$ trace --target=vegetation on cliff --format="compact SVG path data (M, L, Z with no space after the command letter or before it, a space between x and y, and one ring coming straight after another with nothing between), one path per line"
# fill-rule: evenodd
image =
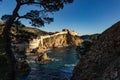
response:
M84 55L85 55L86 52L90 50L90 48L92 45L92 41L83 41L80 46L77 46L76 51L81 55L79 56Z
M96 33L98 34L87 35L83 35L79 37L85 41L93 41L97 40L100 34Z

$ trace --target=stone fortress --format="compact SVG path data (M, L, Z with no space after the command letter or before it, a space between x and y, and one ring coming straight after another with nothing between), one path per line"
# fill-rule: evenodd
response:
M64 29L60 32L58 32L51 35L48 35L40 36L40 38L32 39L34 40L30 41L29 46L30 49L33 49L38 47L41 42L42 47L44 44L43 43L44 39L56 36L66 34L70 33L68 34L75 36L79 36L78 33L75 32L67 29Z
M40 35L35 38L34 38L28 42L16 43L12 43L12 47L13 46L17 48L13 48L13 51L17 50L20 51L24 51L24 50L28 53L34 50L40 48L38 49L42 49L46 47L45 46L46 44L44 43L49 43L47 45L48 47L47 48L50 47L51 49L51 45L53 45L57 43L61 46L68 46L66 45L67 43L66 39L67 39L65 35L69 35L68 34L72 36L72 37L76 36L79 37L78 33L75 32L67 29L64 29L60 32L56 32L51 34L41 35ZM55 43L53 44L49 42L45 42L46 38L47 39L49 40L50 38L50 42L51 41ZM59 40L59 37L55 39L52 38L55 38L57 36L61 36ZM82 40L80 39L77 44L82 42ZM52 39L54 40L51 40Z

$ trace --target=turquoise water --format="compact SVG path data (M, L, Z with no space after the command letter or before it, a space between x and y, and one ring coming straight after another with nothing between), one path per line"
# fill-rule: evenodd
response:
M55 60L45 64L29 63L29 64L31 67L31 71L28 76L23 77L19 80L70 80L70 78L72 74L72 72L76 64L78 63L79 59L77 52L75 51L75 47L63 47L59 48L56 48L52 49L47 52L48 57L52 58L53 59Z

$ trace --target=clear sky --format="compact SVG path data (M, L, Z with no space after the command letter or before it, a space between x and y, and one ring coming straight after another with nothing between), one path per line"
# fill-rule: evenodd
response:
M46 26L40 29L45 30L51 32L56 31L60 31L65 28L76 31L77 32L81 35L85 34L89 34L100 33L102 32L113 24L119 21L120 21L120 0L73 0L75 1L71 4L65 5L63 9L58 12L55 12L53 15L51 14L54 18L54 22L48 25L44 25ZM13 10L15 6L15 0L2 0L4 1L0 3L0 17L4 14L11 13ZM20 13L22 14L27 11L31 9L37 9L36 5L34 8L33 6L27 7L25 6L20 9ZM23 21L28 27L29 25L26 21Z

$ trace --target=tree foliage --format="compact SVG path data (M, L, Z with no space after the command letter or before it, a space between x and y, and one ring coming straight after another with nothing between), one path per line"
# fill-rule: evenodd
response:
M23 15L22 15L17 12L17 15L15 21L14 19L14 24L17 23L15 24L20 24L21 20L23 19L27 19L32 26L39 27L44 26L45 23L49 23L48 24L54 21L54 20L53 18L48 16L48 13L51 12L55 12L61 10L59 9L63 9L64 5L70 3L74 2L72 1L74 0L16 0L17 4L21 5L19 6L28 5L26 6L33 5L38 5L40 9L41 10L31 10L28 12L27 12ZM8 19L13 15L11 14L6 14L1 17L1 18L4 22L8 21Z
M21 25L21 20L24 19L28 20L31 25L34 26L39 27L44 26L45 23L49 23L53 22L53 18L48 16L48 12L55 12L61 10L59 9L63 9L64 5L70 3L74 2L72 1L74 0L16 0L16 4L17 2L15 9L14 9L12 14L6 14L1 17L1 19L5 22L5 26L2 33L3 35L4 40L5 44L5 48L6 56L8 64L8 68L7 79L5 80L16 80L16 60L12 51L11 46L11 34L10 29L11 31L11 26L16 25ZM38 5L40 9L39 10L35 10L35 9L28 11L30 12L26 12L26 13L21 15L19 12L20 8L25 5L29 6L32 5Z

